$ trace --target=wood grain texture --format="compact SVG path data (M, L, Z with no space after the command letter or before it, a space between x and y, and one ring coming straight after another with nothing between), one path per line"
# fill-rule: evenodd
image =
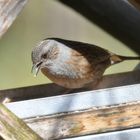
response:
M41 140L43 139L39 136L32 130L21 120L18 118L2 104L0 104L0 135L3 139L8 140Z
M113 106L109 106L96 108L92 108L88 110L86 110L74 112L69 113L57 114L54 116L43 116L40 118L36 118L25 120L30 127L46 140L51 139L57 139L69 137L85 135L112 131L120 130L130 128L140 127L140 102L132 102L134 103L130 103Z
M28 0L0 0L0 37L4 34L13 22L19 13L23 8L27 1Z

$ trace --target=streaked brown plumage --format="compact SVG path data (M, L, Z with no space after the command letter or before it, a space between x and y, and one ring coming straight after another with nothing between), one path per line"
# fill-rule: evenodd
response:
M125 60L136 60L136 59L140 60L140 57L132 57L120 56L106 50L97 46L85 43L74 41L67 40L56 38L50 38L42 41L38 46L33 49L32 53L33 69L35 70L35 74L37 74L40 68L42 72L42 73L55 83L61 86L68 88L79 88L84 87L89 84L91 83L95 84L101 79L104 72L107 68L113 64L115 64L121 62Z

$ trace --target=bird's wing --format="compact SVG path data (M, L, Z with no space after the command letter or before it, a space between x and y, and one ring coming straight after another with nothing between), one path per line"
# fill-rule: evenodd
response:
M110 58L111 53L108 51L102 48L95 45L90 44L76 41L66 40L57 38L53 38L57 41L63 44L68 47L70 47L73 51L74 53L75 51L75 55L84 56L89 62L98 64L99 63L103 62L108 59Z

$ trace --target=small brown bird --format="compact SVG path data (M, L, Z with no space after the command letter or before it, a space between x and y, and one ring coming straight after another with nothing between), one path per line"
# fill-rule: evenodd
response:
M108 51L100 47L90 44L74 41L67 40L56 38L49 38L42 41L33 49L32 54L32 60L33 64L32 71L34 71L36 76L38 72L40 69L45 76L46 76L55 83L61 86L68 88L81 88L86 86L92 83L96 85L100 79L101 79L104 72L108 67L114 64L119 63L125 60L140 60L140 57L133 57L121 56Z

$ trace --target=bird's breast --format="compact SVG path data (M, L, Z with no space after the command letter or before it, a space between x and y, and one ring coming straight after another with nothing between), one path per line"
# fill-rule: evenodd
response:
M79 88L84 87L85 84L89 82L89 79L74 78L69 77L71 76L68 77L63 75L64 76L56 75L58 74L53 74L46 70L47 69L43 69L41 70L43 74L49 78L50 80L59 85L63 87L71 89L75 88Z

